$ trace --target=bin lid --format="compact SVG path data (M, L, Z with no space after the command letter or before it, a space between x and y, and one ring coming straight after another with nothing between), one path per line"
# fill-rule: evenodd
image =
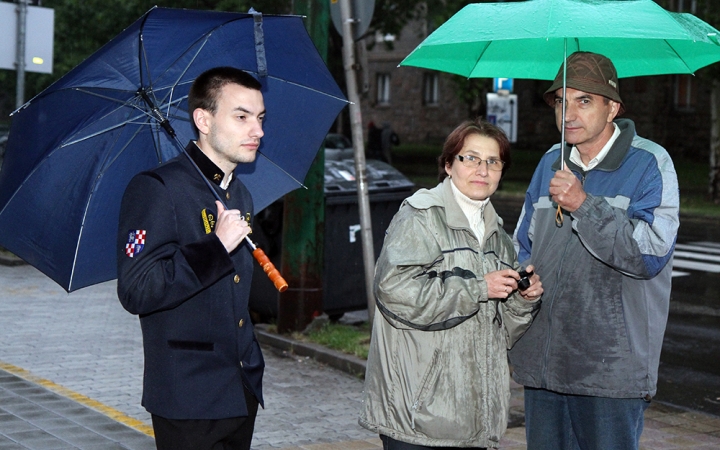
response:
M366 171L369 194L398 191L411 191L415 184L395 168L382 161L371 159L366 159ZM355 176L355 164L354 159L345 159L341 160L325 160L324 190L326 196L335 196L357 194L357 187Z

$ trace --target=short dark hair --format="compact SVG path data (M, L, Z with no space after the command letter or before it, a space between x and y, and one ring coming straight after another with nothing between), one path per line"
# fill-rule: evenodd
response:
M502 173L503 176L511 164L510 149L510 143L504 131L500 128L480 118L473 120L469 120L462 123L449 134L445 141L441 155L438 158L438 178L441 183L448 176L445 170L446 165L452 165L456 155L460 152L464 144L465 139L470 135L475 134L493 139L498 143L500 154L500 158L504 163Z
M209 111L212 115L217 111L217 102L220 90L227 84L237 84L244 87L260 91L262 86L258 80L248 73L240 69L232 67L215 67L204 72L196 78L191 87L188 96L188 110L192 127L196 134L198 131L192 116L194 110L199 108Z

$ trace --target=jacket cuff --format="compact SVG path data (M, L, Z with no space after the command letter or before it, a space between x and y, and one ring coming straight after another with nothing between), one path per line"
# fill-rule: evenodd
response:
M534 300L527 300L522 297L519 293L516 293L508 298L508 299L505 303L507 307L517 314L519 313L532 312L540 308L542 296L541 296Z
M205 236L198 241L184 246L180 249L190 267L202 285L206 287L210 285L234 269L233 263L225 248L217 236L212 233Z
M480 304L480 302L485 302L489 301L488 292L488 288L487 283L484 277L480 276L481 277L476 278L480 292L477 300Z
M571 213L571 216L576 219L580 219L586 217L592 209L592 204L594 200L594 196L586 192L586 198L583 202L578 209Z

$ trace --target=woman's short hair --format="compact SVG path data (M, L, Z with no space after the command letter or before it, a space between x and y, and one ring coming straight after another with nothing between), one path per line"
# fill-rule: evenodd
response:
M449 134L445 141L441 155L438 158L438 179L442 182L447 176L445 169L446 165L451 165L462 148L465 140L470 134L475 134L493 139L498 143L500 154L500 158L504 163L502 173L503 176L511 164L510 149L510 143L504 131L500 128L480 118L473 120L469 120L462 123Z
M216 113L218 100L221 90L225 85L232 84L237 84L244 87L260 91L261 87L260 82L251 75L243 70L232 67L215 67L204 72L198 76L192 85L188 95L188 109L191 119L191 123L196 134L198 131L192 117L193 111L199 108L208 111L212 114Z

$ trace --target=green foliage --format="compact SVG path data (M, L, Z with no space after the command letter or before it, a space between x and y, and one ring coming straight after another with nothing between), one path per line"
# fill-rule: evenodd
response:
M430 32L441 25L462 8L472 3L485 3L503 0L477 0L473 1L465 0L376 0L372 21L367 34L374 34L377 30L383 34L398 34L409 21L422 20L426 22ZM390 41L385 45L392 46Z

